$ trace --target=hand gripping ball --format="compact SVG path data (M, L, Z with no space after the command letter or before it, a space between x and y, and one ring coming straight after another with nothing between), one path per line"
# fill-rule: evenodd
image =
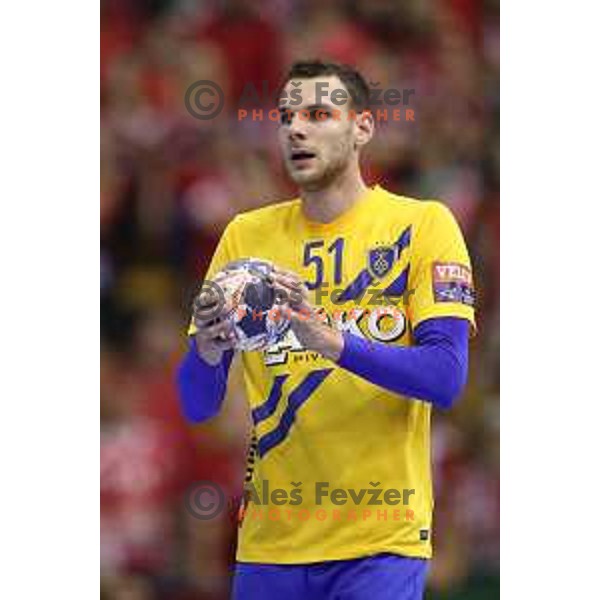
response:
M282 340L290 328L290 321L268 278L273 269L272 263L254 258L245 258L230 263L214 277L213 283L219 286L227 311L224 318L229 319L236 339L235 348L242 351L261 350Z

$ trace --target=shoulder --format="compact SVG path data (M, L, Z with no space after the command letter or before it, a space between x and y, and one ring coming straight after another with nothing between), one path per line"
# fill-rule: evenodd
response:
M240 213L233 219L230 225L236 228L251 229L273 226L281 223L291 216L298 208L300 204L300 200L296 198L276 202L263 207Z
M434 199L423 199L397 194L381 188L380 201L390 213L396 213L401 214L406 217L408 215L411 221L417 226L426 222L438 220L440 219L445 220L449 218L454 219L450 210L442 201Z

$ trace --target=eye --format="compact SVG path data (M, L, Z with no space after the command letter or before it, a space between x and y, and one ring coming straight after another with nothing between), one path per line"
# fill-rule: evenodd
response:
M290 110L283 110L281 111L280 112L280 124L284 125L288 125L291 123L292 119L292 114Z
M311 121L325 121L331 117L331 112L325 109L319 108L315 108L310 110L309 115Z

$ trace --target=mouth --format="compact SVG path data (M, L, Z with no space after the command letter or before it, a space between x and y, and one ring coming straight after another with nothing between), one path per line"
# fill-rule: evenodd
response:
M292 164L300 168L305 167L310 165L312 160L316 159L316 153L309 150L301 149L293 149L290 154L290 160Z

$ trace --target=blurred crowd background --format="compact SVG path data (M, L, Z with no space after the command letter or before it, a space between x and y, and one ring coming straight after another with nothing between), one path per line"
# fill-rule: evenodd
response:
M195 480L217 481L232 499L240 494L244 472L244 454L248 432L244 396L239 369L234 366L224 413L209 424L191 428L180 417L173 373L186 346L185 333L192 298L225 224L238 212L294 196L277 153L274 121L238 120L236 111L245 84L267 82L274 91L291 61L315 57L354 65L381 88L415 89L410 105L415 111L415 122L379 122L377 135L365 154L365 170L369 183L378 182L395 193L441 199L451 207L463 228L472 256L478 293L478 335L473 341L468 389L455 411L433 415L434 470L436 495L435 554L429 581L428 599L492 599L499 594L499 0L262 0L101 0L101 561L102 595L106 600L223 600L227 597L236 530L232 509L213 521L196 520L185 508L185 492ZM226 94L225 108L216 120L199 121L185 111L185 89L201 78L217 81Z

